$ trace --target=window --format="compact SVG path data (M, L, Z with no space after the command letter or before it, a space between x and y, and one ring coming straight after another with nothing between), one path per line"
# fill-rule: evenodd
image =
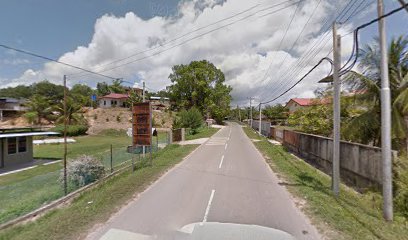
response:
M18 140L18 152L26 152L27 150L27 141L26 137L19 137Z
M17 147L16 145L17 141L16 137L11 137L13 138L8 138L7 141L8 154L15 154L17 151Z
M104 100L104 105L106 105L106 100Z
M111 99L111 105L115 104L114 103L113 99L112 101Z

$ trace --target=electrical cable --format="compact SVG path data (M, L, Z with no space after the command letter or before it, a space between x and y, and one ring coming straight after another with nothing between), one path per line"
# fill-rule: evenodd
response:
M90 70L70 64L54 59L35 53L20 49L9 46L2 44L0 44L0 47L18 52L28 55L46 60L57 63L63 65L73 68L92 74L107 78L114 80L118 78L111 77L100 73L94 72Z
M325 22L323 25L322 29L324 29L327 23L327 27L324 31L325 33L320 39L316 39L314 45L296 62L290 65L288 68L289 69L285 74L281 75L281 76L278 87L273 91L272 95L273 95L277 92L279 92L281 88L282 89L284 85L283 84L284 80L288 78L288 74L290 70L291 75L298 75L302 69L298 68L307 61L311 61L310 60L315 58L319 52L318 53L318 48L314 48L318 46L319 46L328 35L328 31L330 28L329 21L330 17L327 17ZM337 17L334 19L340 19L346 16L347 14L355 4L356 3L351 0L344 6L344 7ZM326 46L329 39L328 38L324 44L324 46ZM299 70L294 70L294 69L298 69ZM273 83L269 84L270 85ZM266 89L268 88L263 88Z
M299 61L298 59L298 62L294 68L292 68L293 64L289 67L290 71L287 71L282 77L279 86L273 91L272 95L274 95L274 94L282 89L284 85L281 83L283 83L285 79L292 78L292 76L297 76L295 75L301 74L300 73L302 69L297 70L293 70L295 67L295 69L301 66L304 61L306 58L301 57L304 58ZM354 3L350 5L351 2L348 3L336 19L337 20L341 20L341 18L345 17L352 8L357 2L356 0ZM354 15L356 11L354 10L346 20L342 23L345 23L351 19L351 17L350 16ZM315 58L314 57L318 54L315 50L315 55L311 58L309 57L307 61L308 61ZM356 9L358 9L362 4L365 0L362 0ZM328 31L322 39L323 40L328 35ZM327 39L326 43L323 45L325 46L330 39ZM327 30L331 27L329 25ZM350 56L350 60L353 56ZM328 54L330 54L331 50Z
M355 43L356 48L356 52L355 57L352 64L349 68L351 69L355 64L357 62L358 56L358 31L371 25L377 22L382 19L390 16L408 7L408 4L406 4L402 6L393 10L388 13L381 16L366 23L361 25L355 29L356 41L356 45ZM315 69L324 61L322 60L329 60L325 58L323 58L300 79L293 85L278 96L274 98L273 99L262 103L262 104L269 103L276 100L284 95L291 90L302 81Z
M110 68L103 70L97 72L105 72L113 70L133 63L136 62L156 56L164 52L168 51L177 47L185 44L193 40L197 39L214 32L232 25L247 19L254 16L260 12L268 10L277 7L286 3L291 2L290 4L273 11L269 12L268 15L271 14L277 13L290 7L301 2L306 1L304 0L299 0L295 2L289 1L279 3L267 8L259 10L255 12L226 24L216 28L208 31L201 34L178 43L170 47L156 52L150 55L145 56ZM134 54L134 56L150 51L151 51L159 47L157 47L153 49L150 49ZM267 15L261 15L263 16L259 16L256 18L261 18L267 16ZM160 46L161 47L166 45L168 44L164 44ZM79 76L83 76L85 75L81 75Z

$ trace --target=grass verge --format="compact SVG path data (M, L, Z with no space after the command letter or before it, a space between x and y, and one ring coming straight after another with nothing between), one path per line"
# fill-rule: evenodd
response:
M154 155L153 166L139 169L134 172L128 170L121 174L107 180L93 189L84 193L69 205L60 209L54 210L46 214L33 222L13 227L0 232L0 239L77 239L85 236L84 235L94 224L104 222L115 212L137 193L142 191L154 181L158 179L163 173L182 160L188 154L198 145L179 146L181 145L170 145Z
M73 137L78 142L68 145L68 158L72 158L83 154L96 153L109 150L111 143L114 148L130 145L131 139L127 135L123 134L118 136L108 135L99 135L89 136ZM55 158L59 159L63 158L63 144L46 144L44 145L39 145L34 146L34 158Z
M62 162L49 165L39 165L35 168L11 174L0 176L0 224L1 224L28 213L63 196L64 195L62 186L59 181L60 171L62 167ZM115 147L113 150L113 165L116 166L127 160L131 159L131 155L127 153L125 147L130 138L123 134L119 136L108 136L104 135L79 137L77 143L71 144L68 147L70 153L69 157L71 158L82 154L93 155L103 162L108 173L110 169L110 155L109 148L112 141ZM37 150L40 149L39 154L49 158L57 158L62 153L63 144L58 145L45 145L35 146L35 152L38 154Z
M200 128L199 128L197 133L193 135L189 134L186 133L185 140L192 140L202 138L206 138L210 137L217 132L218 132L219 129L218 128L214 128L210 127L211 128L206 127L202 127Z
M250 128L246 127L244 129L249 138L262 140L254 143L257 148L265 157L268 163L271 167L280 177L287 189L295 196L305 201L306 204L303 209L323 234L332 239L402 239L407 239L408 233L408 223L405 218L396 216L394 223L385 223L382 217L381 206L381 196L377 193L372 193L360 194L342 185L340 197L336 198L332 195L330 178L305 162L291 155L281 146L271 145L266 138L261 137Z

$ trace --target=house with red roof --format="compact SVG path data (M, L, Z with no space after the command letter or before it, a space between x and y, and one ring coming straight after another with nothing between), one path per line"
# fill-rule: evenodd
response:
M292 98L287 102L286 106L289 110L289 113L292 113L302 108L304 108L317 105L323 105L328 104L332 101L328 98L321 99L317 98Z
M99 107L102 108L122 107L126 107L127 106L126 103L129 97L128 94L122 94L114 93L110 93L110 94L103 96L99 98Z

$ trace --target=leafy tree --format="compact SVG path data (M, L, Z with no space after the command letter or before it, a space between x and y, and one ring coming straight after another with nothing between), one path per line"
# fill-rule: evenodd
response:
M122 82L120 79L116 79L115 81L114 79L111 85L109 85L109 89L111 93L125 93L126 91L126 90L122 85L121 86Z
M26 104L26 105L31 113L31 115L36 115L37 117L37 123L41 125L41 119L47 119L51 112L50 101L45 97L41 95L34 95Z
M186 110L182 110L179 114L177 121L179 122L175 124L177 128L178 127L189 128L191 129L191 134L195 134L197 132L198 128L202 126L203 122L203 117L198 109L194 107L190 108L192 109Z
M297 110L289 116L288 121L288 125L294 127L296 130L307 133L312 134L328 136L332 133L333 125L332 109L328 106L324 105L317 105L306 108Z
M70 95L83 106L91 106L92 102L91 96L94 94L94 90L88 86L83 84L75 84L70 91Z
M129 97L127 101L127 103L130 107L133 104L137 103L142 102L142 97L137 94L136 92L132 91L129 93Z
M370 45L366 45L361 51L361 60L359 66L362 71L361 73L354 72L348 73L347 80L351 88L359 92L356 96L356 101L363 105L365 109L361 114L353 118L348 124L348 131L345 131L346 137L355 141L363 142L371 141L376 145L380 144L381 132L381 111L380 101L381 97L380 54L378 43ZM388 51L389 55L389 73L392 107L392 136L395 149L403 148L408 150L408 53L408 37L401 36L391 41Z
M33 93L31 86L17 85L19 86L14 87L10 87L2 89L0 89L0 97L7 97L21 99L28 99L32 97Z
M100 96L104 96L110 93L109 85L105 82L101 82L103 83L97 83L97 95Z
M289 109L288 109L284 106L280 104L278 104L274 106L266 106L263 110L263 114L270 120L276 124L277 123L284 121L288 118L288 115Z
M42 96L47 99L53 103L56 103L62 100L64 95L64 86L54 84L46 80L39 82L32 85L33 90L33 94Z
M221 70L217 69L213 64L205 60L201 61L194 61L187 65L177 65L172 68L172 72L169 77L172 83L172 84L169 88L170 97L173 103L172 107L175 109L189 109L195 106L200 111L202 115L210 115L220 123L229 112L229 106L231 99L230 93L232 89L231 87L225 85L225 77Z

